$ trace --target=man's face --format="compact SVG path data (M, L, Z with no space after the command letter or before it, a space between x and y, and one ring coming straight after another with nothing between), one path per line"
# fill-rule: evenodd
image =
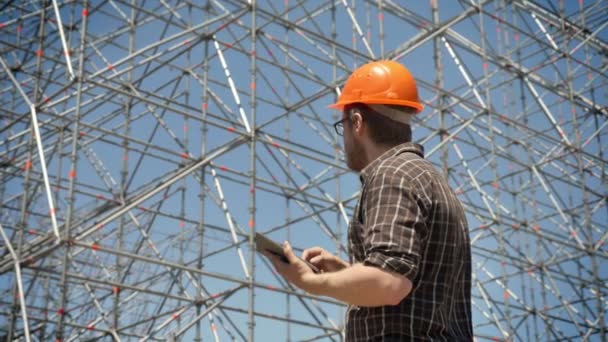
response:
M352 123L353 118L351 116L351 120L346 120L344 123L344 128L343 139L346 162L348 168L354 171L358 172L362 170L365 166L364 157L364 150L362 145L354 131L353 122ZM348 113L343 113L343 118L347 117Z

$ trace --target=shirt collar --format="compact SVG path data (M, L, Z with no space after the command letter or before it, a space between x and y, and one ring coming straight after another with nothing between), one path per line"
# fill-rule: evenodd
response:
M395 146L390 149L386 151L362 169L360 173L360 180L364 185L367 178L372 175L382 162L399 154L407 152L414 153L424 158L424 149L422 145L415 143L411 142L408 142Z

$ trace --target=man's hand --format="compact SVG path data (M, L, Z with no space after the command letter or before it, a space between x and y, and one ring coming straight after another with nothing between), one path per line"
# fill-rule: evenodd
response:
M404 299L412 290L412 283L408 278L381 269L373 266L366 266L360 263L350 265L320 248L312 248L304 252L304 258L322 269L324 273L315 274L309 266L302 260L295 256L289 244L285 242L283 246L283 252L290 263L283 262L278 256L266 252L262 253L271 261L278 273L282 275L286 280L305 291L315 295L329 296L352 305L371 307L389 305L396 305Z
M271 262L274 266L277 272L283 276L286 280L309 293L318 294L322 279L319 275L315 274L307 264L296 256L288 242L283 243L283 252L290 263L285 263L277 256L267 252L262 252Z
M314 265L324 272L335 272L343 269L350 266L347 262L319 247L313 247L303 251L302 258L307 261Z

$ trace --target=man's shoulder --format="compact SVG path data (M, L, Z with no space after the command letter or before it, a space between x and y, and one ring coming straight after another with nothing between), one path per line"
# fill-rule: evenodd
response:
M432 178L437 175L437 171L433 164L419 155L415 153L405 151L396 154L386 159L378 166L376 174L379 175L384 174L406 179L425 178Z

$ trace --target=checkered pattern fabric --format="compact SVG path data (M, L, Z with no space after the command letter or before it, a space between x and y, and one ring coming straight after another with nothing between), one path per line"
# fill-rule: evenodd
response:
M348 238L351 262L361 263L403 275L412 281L413 288L410 294L397 306L365 307L350 306L347 312L346 341L381 341L388 340L411 341L473 341L471 313L471 254L468 228L463 208L447 182L423 156L422 146L412 143L405 143L391 149L372 162L361 171L362 191L349 228Z

